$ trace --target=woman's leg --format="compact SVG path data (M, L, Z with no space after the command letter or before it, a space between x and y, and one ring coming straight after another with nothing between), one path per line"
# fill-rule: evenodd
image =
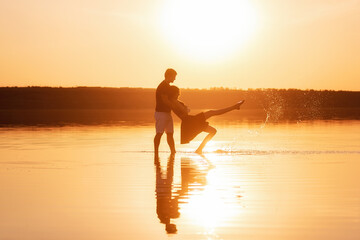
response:
M207 142L211 140L216 133L217 131L216 129L210 126L208 126L205 130L205 132L209 133L204 139L197 149L196 150L195 152L199 154L201 154L203 149L207 143Z
M232 106L226 108L215 110L210 110L205 112L204 111L205 119L207 119L213 116L220 115L221 115L228 112L233 110L240 109L240 105L243 103L240 102Z

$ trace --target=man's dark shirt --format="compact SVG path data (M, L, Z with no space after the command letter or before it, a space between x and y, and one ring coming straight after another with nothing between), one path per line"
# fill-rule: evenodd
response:
M167 83L164 79L159 85L156 90L156 106L155 110L158 112L170 112L171 110L170 106L166 105L163 101L161 95L168 95L169 93L170 87L169 83Z

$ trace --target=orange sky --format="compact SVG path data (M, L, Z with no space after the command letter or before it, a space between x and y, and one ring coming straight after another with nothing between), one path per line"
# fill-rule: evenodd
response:
M300 1L290 0L244 0L251 11L233 8L234 1L228 0L182 0L149 0L125 1L65 0L61 1L47 0L14 0L0 2L0 86L93 86L116 87L147 87L154 88L163 78L163 72L168 67L173 67L179 72L175 84L182 88L207 88L211 87L252 88L292 88L309 89L360 90L360 0L304 0ZM250 12L248 18L238 18Z

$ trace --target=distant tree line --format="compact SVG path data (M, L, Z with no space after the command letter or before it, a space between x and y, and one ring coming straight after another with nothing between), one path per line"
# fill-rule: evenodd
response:
M155 106L155 89L133 88L112 88L90 87L59 88L47 87L2 87L0 90L0 109L153 109ZM352 91L305 90L291 89L257 89L241 90L217 88L215 89L182 89L180 99L192 108L201 109L223 107L243 99L247 100L243 107L244 109L282 109L305 108L313 109L332 108L360 108L360 92Z
M153 122L153 114L155 106L155 89L127 88L78 87L72 88L30 87L2 87L0 91L0 127L4 125L45 125L90 124L107 124L111 123L120 124L148 124ZM211 109L229 106L240 100L245 99L245 104L241 107L244 111L230 113L225 116L231 119L242 121L266 121L270 122L311 120L318 119L360 119L360 92L342 91L325 91L286 89L257 89L241 90L218 88L214 89L182 89L180 99L192 109L196 109L190 113L196 113L203 109Z

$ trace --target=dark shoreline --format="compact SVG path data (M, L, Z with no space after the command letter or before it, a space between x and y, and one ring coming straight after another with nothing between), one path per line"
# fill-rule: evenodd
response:
M39 125L44 124L56 125L79 124L147 124L152 123L155 103L155 89L129 88L111 88L89 87L63 88L39 87L1 87L0 92L0 126L15 125ZM212 119L212 121L263 121L268 117L269 122L315 120L360 120L360 92L342 91L323 91L288 89L257 89L241 90L217 88L218 89L182 89L180 99L186 103L191 109L214 109L229 106L242 99L247 100L239 112L234 112ZM195 110L191 114L199 112Z
M155 105L155 89L135 88L112 88L90 87L60 88L42 87L0 87L0 109L140 109L153 109ZM247 101L241 108L248 109L257 109L280 108L286 109L301 108L360 108L360 91L332 91L324 90L320 91L310 90L286 89L257 89L241 90L217 88L219 89L181 89L180 99L193 109L218 108L224 107L243 99Z

